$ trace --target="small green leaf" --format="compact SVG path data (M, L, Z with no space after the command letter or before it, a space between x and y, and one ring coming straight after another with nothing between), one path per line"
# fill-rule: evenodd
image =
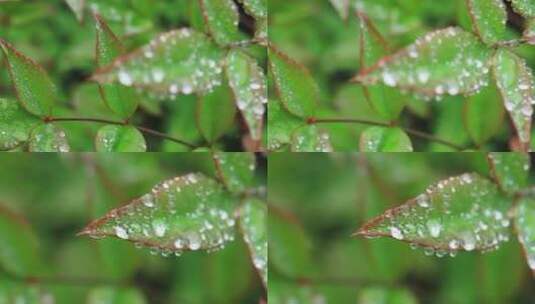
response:
M526 197L519 201L519 203L515 213L515 228L517 232L517 236L519 241L522 246L529 267L535 276L535 205L535 200L532 198L528 198Z
M40 262L40 258L38 254L37 238L29 225L24 219L8 210L0 206L0 266L10 274L19 276L34 275L38 274L42 268Z
M275 100L271 100L268 104L268 126L267 130L268 134L268 150L273 151L281 149L285 145L289 144L291 141L292 133L298 128L305 125L305 123L302 119L295 116L284 109L279 101Z
M423 98L439 98L445 94L453 95L474 93L487 84L492 51L483 44L473 34L466 32L459 28L452 27L432 32L419 39L415 43L396 53L380 60L371 68L362 70L353 80L367 85L379 83L383 83L389 86L413 92Z
M145 140L142 134L134 126L130 126L106 125L98 130L95 140L96 152L145 152L147 148Z
M78 21L82 21L84 16L84 12L85 0L65 0L65 1L76 16L76 17Z
M207 250L212 251L224 247L225 243L234 239L235 223L233 214L238 202L228 194L216 181L201 174L189 174L165 181L156 186L148 193L124 206L110 211L105 216L90 223L80 234L98 238L109 236L113 236L133 242L141 246L148 247L166 254L172 253L179 254L184 251Z
M527 65L524 59L505 49L499 49L495 55L493 68L497 86L501 94L506 109L511 117L521 143L525 145L526 150L530 142L532 116L533 112L532 101L535 100L535 86L531 69Z
M535 2L532 0L510 0L512 4L513 9L518 13L524 16L524 17L528 17L532 18L535 17Z
M61 127L48 123L50 124L43 124L34 128L31 133L29 143L29 152L70 152L70 146L67 140L65 132Z
M242 36L239 31L238 24L239 26L239 14L238 9L233 0L199 0L200 2L205 23L211 35L218 44L223 45L227 45L242 40Z
M240 207L239 225L245 241L249 249L253 264L259 273L265 286L268 286L268 251L268 232L267 221L268 211L266 203L256 198L252 198L245 201L245 203Z
M43 68L32 60L16 50L13 46L1 39L0 40L0 46L5 54L8 68L18 100L20 101L24 108L33 114L40 116L47 116L51 114L52 108L57 98L56 88Z
M113 27L117 31L122 35L131 35L140 33L149 30L153 27L152 22L144 13L139 11L133 7L132 1L118 1L100 0L85 0L87 9L88 7L93 14L98 14L104 17ZM140 2L138 1L133 1L134 2Z
M30 114L21 107L17 101L9 99L0 98L0 151L12 150L28 140L31 131L39 122L38 118Z
M405 106L404 98L398 90L388 87L382 83L377 85L371 85L363 87L365 97L377 113L387 120L396 120ZM389 51L386 41L368 18L364 14L359 14L360 28L360 62L361 68L367 68L371 66Z
M510 223L507 212L512 203L500 194L496 185L488 180L476 174L472 173L449 178L430 187L422 194L402 205L389 210L364 224L356 234L370 237L385 236L408 242L416 246L422 247L429 253L435 252L439 257L449 253L453 255L460 250L470 251L475 250L485 251L497 248L501 242L508 240Z
M212 143L216 141L232 127L234 121L236 110L230 89L226 86L220 86L213 91L213 92L203 96L200 96L197 105L197 125L201 133L206 140Z
M278 50L273 47L269 47L268 52L270 69L273 76L277 93L285 108L291 113L297 116L307 118L314 115L318 99L318 89L317 85L307 69Z
M87 303L90 304L142 304L147 303L144 297L140 290L129 288L100 287L92 289L89 293Z
M525 153L513 153L515 152L503 153L496 152L488 154L488 159L491 169L492 174L494 179L503 190L508 193L513 193L524 188L527 184L530 166L530 159L529 154Z
M495 85L492 84L483 89L477 94L467 97L464 106L463 117L466 130L474 142L478 145L482 145L502 129L505 111L497 89Z
M313 125L305 125L297 129L292 133L291 146L291 152L332 152L333 148L331 143L329 134L325 130L320 130L317 126Z
M135 91L135 89L116 84L102 84L100 87L100 92L103 99L110 109L124 119L130 117L136 110L138 103L138 97ZM124 53L124 49L121 43L111 30L103 19L99 15L95 15L96 27L97 34L96 37L96 56L97 66L101 68L112 63L114 59L115 59Z
M499 41L507 39L506 32L507 13L505 5L502 0L466 0L468 7L474 30L477 34L486 44L491 45Z
M230 192L237 193L243 192L251 187L254 177L256 162L254 154L245 152L239 153L233 153L213 152L213 158L215 165L217 174L219 178Z
M413 151L411 140L408 136L402 129L398 128L374 127L369 127L361 134L360 141L360 150L363 152L409 152Z
M229 84L233 91L237 107L241 111L249 129L251 136L254 140L260 140L262 132L263 122L263 118L265 111L265 105L267 102L267 96L266 79L263 71L256 61L245 53L239 50L231 50L227 56L226 63L226 73Z
M180 94L202 93L206 94L221 84L223 68L223 52L203 34L187 28L183 28L162 34L148 44L129 54L118 58L111 64L96 71L92 78L100 83L119 83L125 86L132 86L160 98L173 98Z

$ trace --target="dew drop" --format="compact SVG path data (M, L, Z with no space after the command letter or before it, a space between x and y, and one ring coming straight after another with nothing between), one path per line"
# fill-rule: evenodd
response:
M127 231L123 228L119 226L115 226L115 232L116 236L122 239L128 239L129 237Z
M133 81L132 78L129 73L121 69L118 74L119 82L124 85L127 86L128 86L132 85Z
M390 229L391 235L396 239L401 240L403 239L403 235L401 231L401 230L394 226L393 225Z

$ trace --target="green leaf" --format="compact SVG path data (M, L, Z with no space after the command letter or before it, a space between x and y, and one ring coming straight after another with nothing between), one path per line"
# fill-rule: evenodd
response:
M37 117L33 116L23 109L15 100L0 98L0 150L4 151L13 149L19 146L28 140L32 128L38 124L39 120Z
M100 92L103 99L110 109L124 119L126 119L132 115L136 110L138 103L138 96L133 88L115 84L102 84L100 87ZM99 15L95 15L96 27L96 56L97 66L101 68L113 62L114 60L125 52L121 43L111 30L103 19Z
M47 116L51 114L52 107L58 98L56 92L56 88L43 68L28 57L19 52L11 45L0 38L0 46L4 52L8 68L17 97L26 110L38 116Z
M363 152L409 152L413 151L411 140L408 136L402 129L398 128L375 127L371 127L363 131L360 138L360 150Z
M40 262L40 258L38 254L37 238L28 223L18 215L0 206L0 265L2 269L13 275L19 276L34 275L38 274L42 268Z
M142 134L134 126L130 126L106 125L99 129L96 135L95 142L96 152L145 152L147 148L145 140Z
M264 286L268 286L268 233L267 221L268 211L266 203L256 198L249 198L241 207L239 213L239 225L245 241L249 249L252 262L263 281Z
M191 143L196 143L200 141L202 137L196 125L196 118L197 98L194 96L181 96L177 98L177 102L169 105L169 118L166 122L166 134L176 137ZM164 152L183 152L191 150L189 147L170 141L165 141L162 148Z
M105 216L90 223L80 234L98 238L109 236L113 236L133 242L139 245L157 250L166 255L173 252L178 255L185 251L206 250L212 251L222 248L225 243L234 239L235 225L233 213L238 203L216 181L201 174L189 174L165 181L154 187L152 191L136 199L124 206L110 211Z
M513 9L518 13L524 16L524 17L528 17L532 18L535 17L535 3L531 0L510 0L512 4Z
M221 84L223 67L223 52L203 34L186 28L162 34L148 44L129 54L118 58L111 64L96 71L92 78L100 83L119 83L125 86L133 86L156 97L167 98L173 98L180 94L202 93L206 94Z
M507 13L505 5L502 0L466 0L468 7L474 30L477 34L486 44L491 45L499 41L507 39L506 32Z
M332 152L333 150L329 135L325 130L320 130L317 126L313 125L305 125L297 129L292 133L291 146L291 151L296 152Z
M234 94L236 105L241 112L249 129L251 136L254 140L260 140L262 135L263 119L265 111L265 105L267 102L267 96L266 79L263 71L255 60L242 51L238 50L231 50L227 56L226 63L226 75Z
M318 89L317 85L307 69L278 50L271 46L268 49L269 63L271 72L273 76L277 93L285 108L291 113L297 116L307 118L314 115L318 99Z
M285 145L290 143L293 131L300 127L305 125L305 122L301 119L291 114L283 108L280 102L272 99L268 104L268 126L267 130L268 134L268 150L273 151L278 150Z
M113 28L119 31L121 35L131 35L150 30L153 26L151 20L141 12L134 8L131 1L119 1L97 0L85 0L87 8L89 8L93 14L98 14L102 16L111 24ZM133 1L136 2L140 1Z
M535 276L535 205L535 200L530 197L526 197L519 201L519 203L515 213L515 228L517 232L517 236L519 241L522 246L524 253L526 259L529 267Z
M268 9L267 0L238 0L244 7L245 11L256 19L267 19L268 15Z
M396 288L374 287L367 287L360 291L358 298L358 303L363 304L416 304L419 302L413 293L408 289Z
M256 163L255 154L245 152L239 153L235 153L213 152L213 159L215 164L216 172L219 178L230 192L237 193L243 192L250 188L253 182Z
M488 154L488 160L491 170L494 179L503 190L508 193L513 193L527 186L527 184L530 166L530 159L529 154L525 153L513 153L515 152L503 153L496 152Z
M443 256L448 253L454 255L457 251L488 250L496 249L501 242L508 240L510 223L507 212L512 203L500 194L496 185L488 180L474 173L462 175L443 180L430 187L422 194L400 206L388 210L381 215L368 221L356 234L370 237L385 236L408 242L415 246L423 247L429 254L434 252L439 256Z
M392 55L387 56L380 60L371 68L362 70L353 80L367 85L379 83L383 83L389 86L412 92L423 98L439 98L445 94L453 95L474 93L487 84L490 64L491 50L484 45L473 34L466 32L459 28L452 27L429 33L406 48Z
M8 279L5 279L0 276L0 303L5 304L17 303L26 304L43 304L50 303L50 299L54 303L54 297L47 293L43 292L43 287L38 285L32 284L27 284Z
M492 84L483 89L477 94L467 97L464 106L463 117L466 130L474 142L478 145L482 145L488 140L500 131L503 125L504 115L504 108L500 99L498 90L494 84Z
M495 55L493 69L497 85L500 92L506 109L511 117L521 143L527 148L530 142L530 136L532 116L533 112L532 101L535 100L535 86L531 69L527 65L524 59L505 49L499 49Z
M147 303L144 297L140 290L129 288L100 287L92 289L89 293L87 303L90 304L142 304Z
M29 152L70 152L70 147L66 137L65 131L60 127L53 124L47 123L49 124L43 124L34 128L31 133L29 143Z
M211 35L218 44L223 45L227 45L242 40L242 36L239 31L238 25L240 16L236 5L233 0L199 0L200 2L205 23Z
M308 274L312 268L312 261L310 249L312 245L305 232L296 219L290 214L280 210L270 208L268 215L268 228L269 226L268 240L269 262L278 272L289 276L296 277Z
M85 0L65 0L65 1L74 13L78 21L82 22L84 15L84 10Z
M380 84L378 85L372 85L363 87L365 97L372 107L382 117L388 120L396 120L405 106L404 98L398 90ZM386 41L368 18L364 14L359 14L360 28L360 62L361 68L367 68L371 66L389 51Z
M226 86L220 86L213 91L213 92L203 96L200 96L197 105L197 125L200 132L207 141L211 143L215 142L233 126L236 110L230 89Z

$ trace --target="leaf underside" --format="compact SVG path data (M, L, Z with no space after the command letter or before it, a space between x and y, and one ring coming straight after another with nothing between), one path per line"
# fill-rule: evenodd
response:
M112 236L131 241L140 246L151 248L165 254L174 253L178 255L185 251L200 250L206 250L211 251L223 248L226 243L233 240L235 235L235 221L233 212L237 206L237 201L228 194L216 181L201 174L189 174L165 181L154 187L151 192L146 194L124 206L110 211L103 217L89 224L80 234L97 238Z
M510 231L510 221L507 216L507 211L511 204L507 199L501 195L496 185L479 175L472 173L449 178L429 187L424 193L400 206L389 210L380 216L369 221L355 234L369 237L386 236L411 243L414 246L420 246L431 252L435 252L439 257L448 253L453 254L461 250L467 251L478 250L484 251L496 249L500 243L509 239Z

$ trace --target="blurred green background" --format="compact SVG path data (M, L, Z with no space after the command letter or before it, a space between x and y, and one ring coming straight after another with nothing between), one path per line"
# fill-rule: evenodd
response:
M535 303L534 280L515 237L496 250L486 254L461 252L455 257L438 258L426 256L422 249L411 250L409 244L388 238L368 239L351 236L365 221L424 192L428 186L442 179L467 172L476 172L489 177L489 170L484 153L380 153L362 154L334 153L327 154L301 153L277 153L270 155L268 166L268 201L270 205L269 236L269 272L270 276L269 297L271 304L294 303L331 303L384 304L434 303L455 304L484 303Z
M57 86L60 97L57 104L62 106L53 114L64 117L91 117L104 119L121 120L106 107L101 98L96 84L87 81L96 68L95 57L95 38L96 32L93 18L87 9L83 23L78 22L75 15L64 0L24 0L22 1L0 1L0 37L43 66ZM118 1L86 0L87 5L99 4L101 8L100 13L129 51L147 43L161 33L186 26L206 33L198 0L122 0ZM195 116L197 99L195 95L179 95L176 100L161 100L144 95L140 100L140 107L131 120L135 124L158 130L189 142L199 144L205 142L196 126ZM75 123L60 123L65 130L73 151L94 151L94 136L101 124ZM224 137L217 142L216 147L225 151L243 151L242 138L248 131L237 114L234 123L220 130ZM165 141L153 136L146 136L149 150L167 152L188 151L187 147L170 141ZM7 69L2 55L0 65L0 97L15 97ZM266 57L265 49L258 47L251 47L246 49L262 63ZM243 19L251 18L242 14ZM230 107L227 111L235 111Z
M305 65L320 87L320 104L316 116L320 118L352 118L388 122L370 106L364 95L361 87L348 81L359 72L359 22L351 9L347 22L342 18L328 0L269 0L269 38L274 45L292 58ZM465 0L436 1L432 0L350 0L355 4L367 15L389 44L393 52L413 43L417 38L428 32L450 26L459 26L468 31L472 31ZM401 114L399 121L400 125L420 130L465 147L476 147L465 127L466 102L463 96L446 97L439 102L426 102L409 95L403 95L407 105ZM479 148L485 151L509 151L508 140L515 134L501 106L497 108L487 106L479 109L482 116L502 117L483 131L494 135L491 139L481 144ZM321 124L321 128L328 131L335 151L357 151L360 133L370 126L355 124ZM446 146L417 138L411 137L415 151L455 151ZM511 39L520 37L524 26L524 20L509 9L509 18L508 29ZM527 61L531 67L535 67L535 53L532 46L525 45L514 50ZM486 102L502 104L497 93ZM275 99L275 93L271 90L270 98Z
M258 303L264 292L262 284L251 263L244 242L238 238L216 253L193 252L185 253L181 257L153 255L146 249L137 249L132 243L112 238L99 240L75 236L79 231L92 220L103 215L108 211L148 192L156 184L171 177L192 172L202 172L214 178L213 162L209 153L151 153L83 154L71 153L66 155L52 154L3 154L0 159L0 244L0 303L40 303L44 304L81 303L135 303L158 303L211 304ZM257 171L256 186L265 185L266 160L260 157ZM4 297L11 294L11 302Z

